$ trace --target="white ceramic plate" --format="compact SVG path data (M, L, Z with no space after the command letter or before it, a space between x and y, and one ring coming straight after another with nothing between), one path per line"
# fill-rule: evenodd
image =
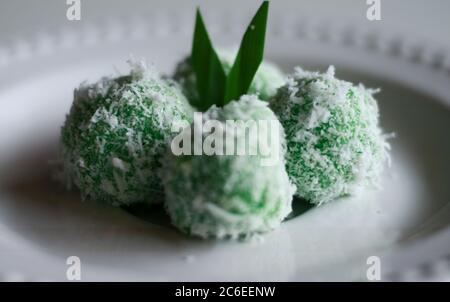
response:
M167 225L165 215L146 212L137 216L122 210L89 203L82 203L76 194L66 192L51 180L48 161L55 157L60 127L70 106L73 88L84 80L94 81L101 76L127 71L125 61L131 54L154 62L161 71L170 73L176 61L189 51L192 26L191 16L147 18L152 24L137 19L84 26L78 31L40 33L0 47L0 280L66 280L66 258L77 255L81 261L82 280L155 280L159 281L188 280L274 280L366 280L367 258L374 255L380 258L382 280L448 279L450 246L450 140L450 78L448 53L429 43L392 37L383 33L374 33L337 26L323 27L319 21L297 26L295 19L273 22L268 37L266 56L290 72L295 65L323 71L329 63L336 65L338 77L383 89L378 96L384 129L397 135L392 141L392 168L386 169L383 189L379 191L366 191L357 197L341 200L311 210L284 223L280 229L252 242L231 242L203 241L186 237ZM244 25L241 20L224 18L210 24L215 40L225 46L236 42Z

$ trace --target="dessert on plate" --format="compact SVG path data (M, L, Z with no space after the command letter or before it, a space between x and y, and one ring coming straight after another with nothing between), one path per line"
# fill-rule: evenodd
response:
M336 78L333 66L324 73L306 71L298 67L287 79L275 64L263 60L268 4L265 0L249 25L236 53L215 50L199 10L197 14L191 55L177 65L173 78L161 77L155 69L134 63L129 74L118 78L104 78L93 84L83 84L75 91L73 104L61 131L61 150L65 180L79 189L83 197L117 206L126 206L137 203L151 204L161 200L174 226L186 234L206 238L244 238L269 231L279 226L291 211L294 195L318 206L377 183L384 164L388 158L388 144L380 128L377 102L373 96L375 91ZM186 137L181 148L190 149L196 147L195 136L199 130L201 138L209 141L214 148L244 145L244 152L208 152L181 154L173 151L175 139ZM252 126L269 121L276 131L252 131ZM279 155L270 165L262 163L270 153ZM200 111L202 128L196 127L194 111ZM203 125L208 123L215 125L205 132ZM236 128L228 129L228 121L235 122Z

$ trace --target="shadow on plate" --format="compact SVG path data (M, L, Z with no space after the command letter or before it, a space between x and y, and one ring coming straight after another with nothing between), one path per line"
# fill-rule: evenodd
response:
M2 198L2 212L0 218L3 224L22 237L35 243L40 248L52 254L64 255L68 253L67 249L72 246L80 251L92 250L101 251L109 251L114 248L117 238L134 238L132 241L135 246L129 245L130 253L144 250L148 248L155 249L155 240L161 249L168 245L174 247L181 247L193 242L203 246L213 245L217 242L192 238L181 233L171 225L169 216L165 212L162 205L151 206L142 204L121 208L117 208L89 201L82 202L79 193L75 190L69 191L52 177L53 169L48 160L56 158L57 152L57 140L50 140L46 143L27 149L22 153L18 153L1 171L7 171L4 177L0 178L0 191ZM308 211L311 207L305 200L296 200L293 204L293 212L288 219L292 219Z
M152 251L166 252L168 248L180 249L194 243L210 248L214 243L193 239L180 233L170 226L170 222L162 207L153 208L139 205L122 210L90 202L81 202L77 192L69 192L51 179L51 171L48 160L56 157L57 139L49 139L40 145L22 149L5 167L0 167L0 191L2 202L0 216L0 220L7 228L34 243L40 248L53 254L64 256L83 251L107 252L117 250L119 245L126 246L129 255ZM450 146L447 139L450 126L446 109L439 103L430 103L429 97L410 89L406 89L385 81L344 71L344 78L364 82L371 86L382 86L384 91L380 94L380 106L383 126L398 133L394 147L401 147L408 151L407 155L413 156L417 171L423 179L429 193L427 200L421 199L408 220L408 224L404 228L412 235L423 227L432 216L448 203L449 192L448 179ZM289 219L300 216L312 208L303 200L296 200L293 205L293 213ZM449 224L448 217L443 217L437 224L426 230L436 230ZM417 122L426 120L426 124ZM103 264L109 264L105 259Z
M140 219L147 221L153 224L169 228L175 228L171 225L170 218L165 211L162 205L155 205L137 204L127 207L123 207L124 210L137 217ZM286 221L293 219L305 213L309 210L315 207L305 200L300 198L295 197L292 206L292 211L286 219Z

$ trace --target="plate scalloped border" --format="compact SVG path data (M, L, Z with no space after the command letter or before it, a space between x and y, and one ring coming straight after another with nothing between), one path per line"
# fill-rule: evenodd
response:
M163 37L177 34L190 35L191 25L189 16L171 11L164 11L144 16L138 14L124 18L100 20L94 23L86 23L82 25L80 30L65 28L58 30L43 30L35 32L29 36L15 37L0 45L0 71L5 68L17 63L23 63L36 57L45 56L77 46L90 46L99 44L103 42L116 42L128 39L143 40L152 35ZM308 41L314 41L335 46L339 45L351 48L357 48L367 51L384 55L413 64L420 64L437 71L444 71L450 81L450 49L438 43L428 41L423 38L407 36L401 33L387 33L375 30L368 27L358 27L350 23L334 23L316 18L310 19L304 16L289 15L277 16L270 21L268 36L287 38ZM423 262L413 267L393 271L383 272L382 281L450 281L450 241L443 256L438 257L430 261ZM246 22L247 17L244 13L230 14L223 14L213 11L208 13L207 18L212 35L223 33L229 35L234 33L234 24ZM46 280L32 280L18 272L0 272L0 281L48 281ZM422 250L430 249L433 243L450 237L450 226L433 235L424 246ZM414 245L421 245L420 241ZM402 251L393 251L398 254Z

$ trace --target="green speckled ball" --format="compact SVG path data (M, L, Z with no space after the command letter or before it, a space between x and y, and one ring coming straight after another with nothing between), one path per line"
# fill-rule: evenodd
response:
M259 98L266 101L270 99L276 92L278 88L285 84L285 77L282 71L274 64L270 62L263 61L255 75L248 92L250 94L258 94ZM196 78L188 57L178 64L174 73L173 78L181 85L183 92L194 106L200 102L196 85ZM224 69L227 74L230 71L235 57L234 53L230 51L222 50L218 52L218 53Z
M327 73L308 72L298 68L293 76L288 79L287 84L278 90L277 94L271 102L271 107L278 117L286 132L287 148L286 160L288 173L297 188L296 195L306 199L315 204L321 204L342 196L351 194L358 188L368 184L377 184L384 163L388 156L387 150L389 146L378 125L379 115L377 103L372 95L374 91L366 89L361 85L355 86L348 82L336 79L334 75L334 68L330 67Z
M161 79L155 71L147 69L144 65L134 64L130 75L112 79L107 77L94 84L82 84L74 93L74 101L61 131L61 150L64 172L67 183L76 185L84 198L105 202L118 206L141 202L155 202L159 200L163 190L158 174L160 157L165 151L172 136L171 125L174 120L183 120L192 121L192 110L176 83Z
M265 102L258 100L256 96L244 96L238 101L233 101L222 108L212 107L203 116L204 121L217 120L225 127L225 120L257 121L266 120L278 125L276 139L269 139L268 147L275 153L275 149L280 150L279 157L271 166L265 166L261 164L261 159L269 153L258 152L254 155L196 155L175 155L169 152L163 162L162 177L165 188L166 198L166 208L174 225L182 231L186 233L204 238L235 238L248 237L254 234L267 232L280 225L281 221L291 212L291 203L295 188L290 182L285 168L283 142L284 144L284 132L276 117ZM239 141L246 143L244 131L235 131L235 144ZM188 130L185 134L193 132Z

